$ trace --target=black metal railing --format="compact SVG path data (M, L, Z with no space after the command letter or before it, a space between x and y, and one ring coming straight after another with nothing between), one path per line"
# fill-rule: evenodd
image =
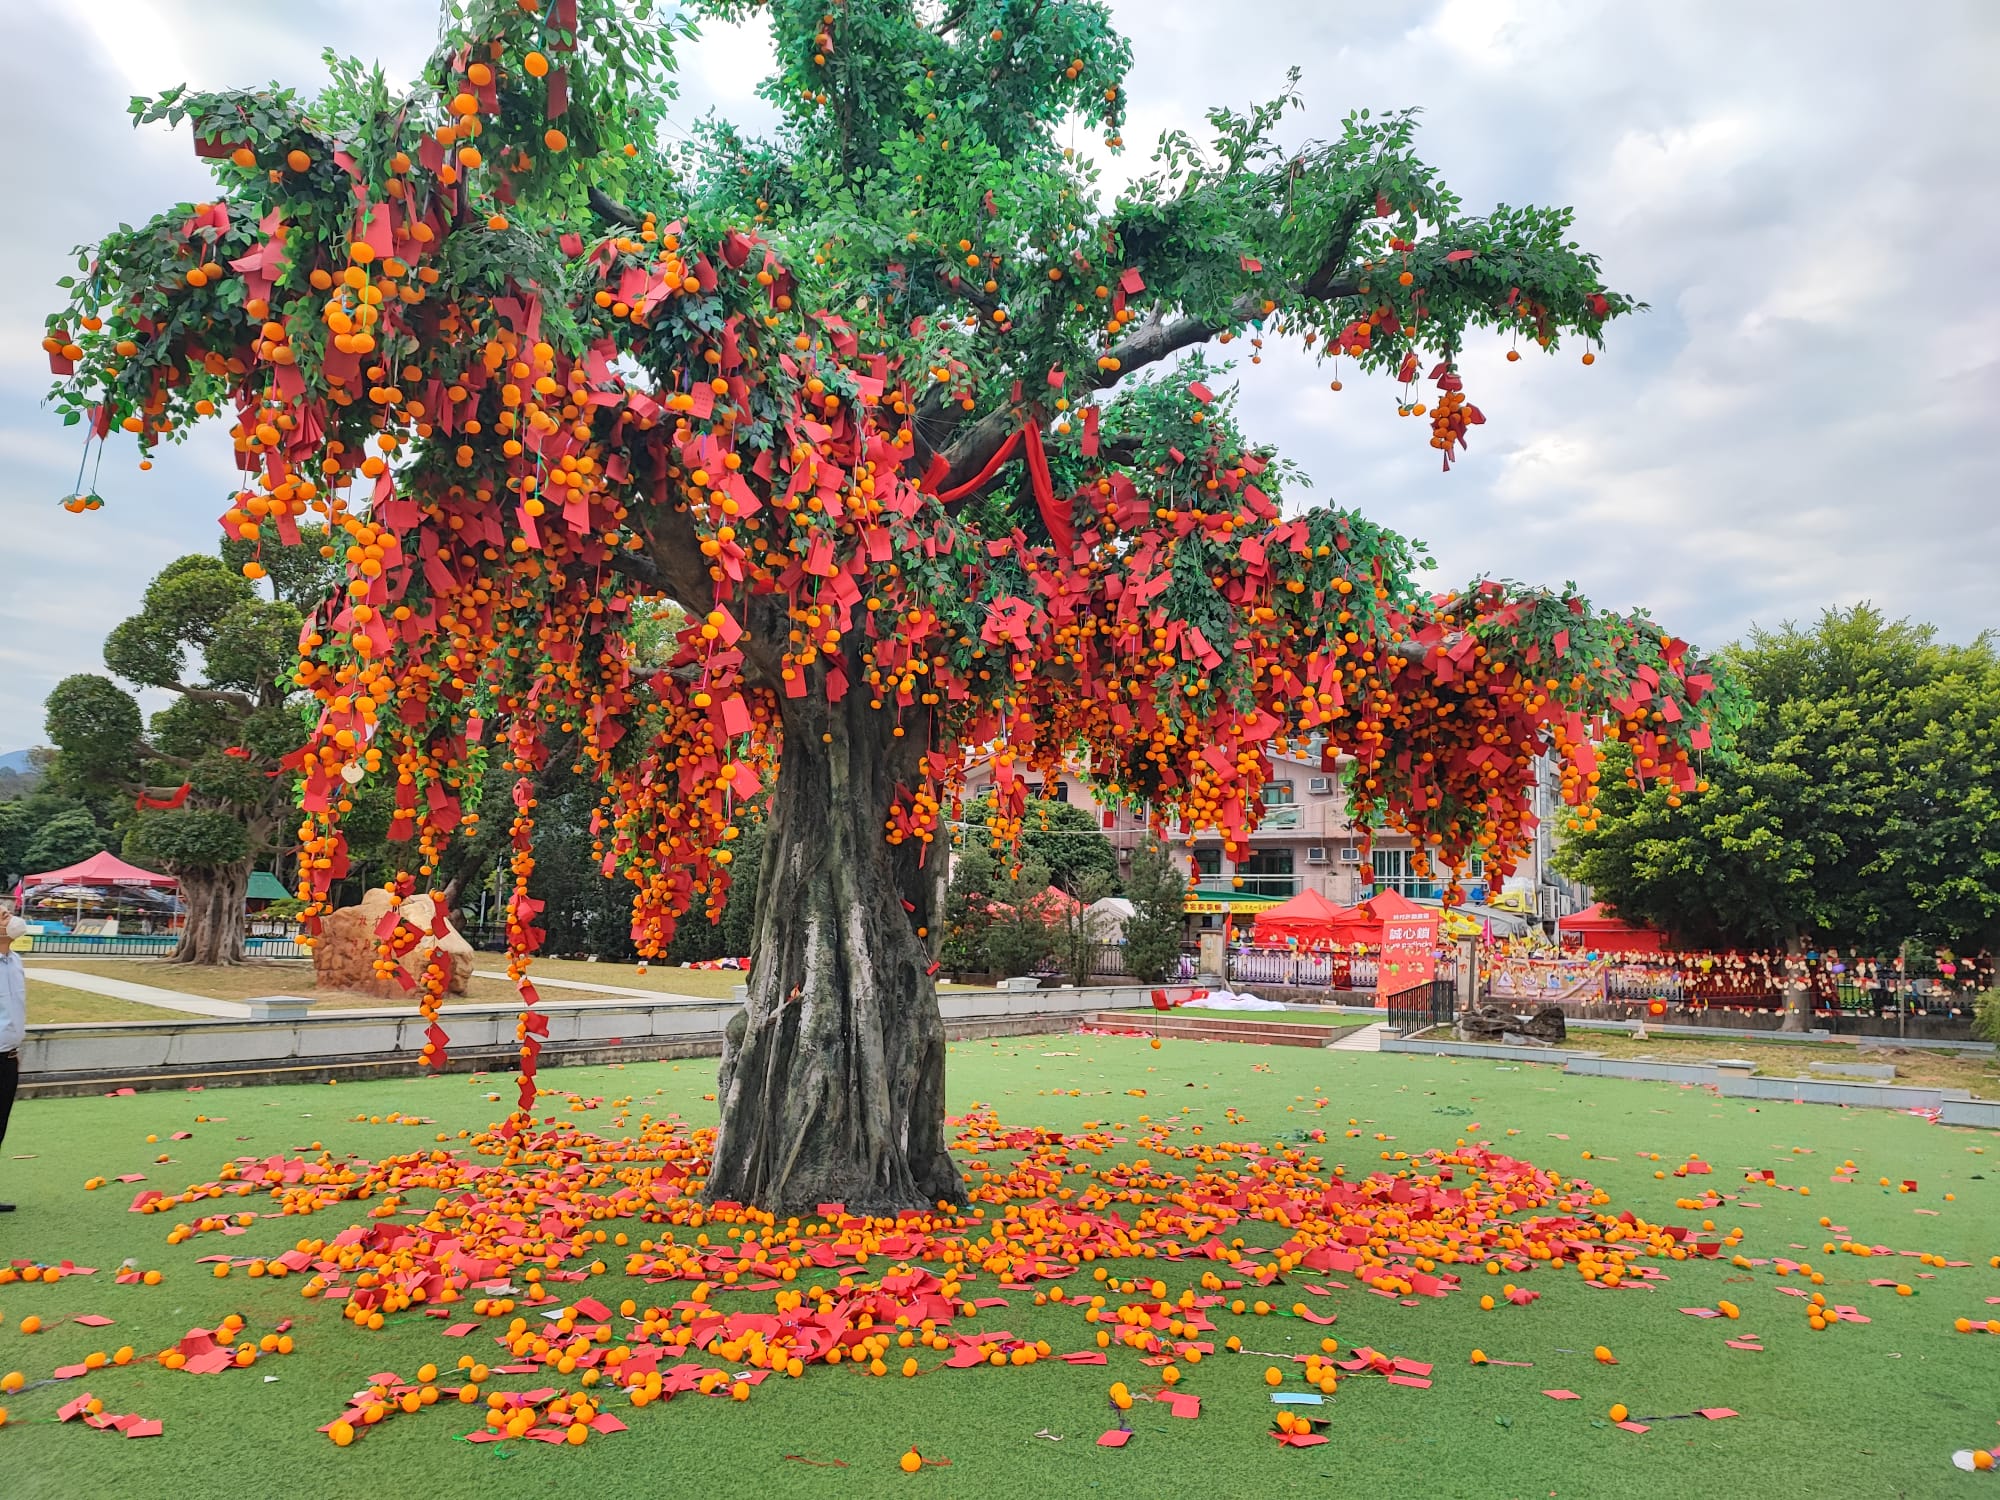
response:
M1455 976L1440 976L1388 997L1387 1024L1399 1036L1407 1036L1432 1027L1453 1025L1456 1019L1457 983Z

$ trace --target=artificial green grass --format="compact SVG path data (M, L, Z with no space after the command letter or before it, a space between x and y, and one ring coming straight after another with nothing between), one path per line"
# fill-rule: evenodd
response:
M255 1336L290 1316L299 1351L243 1370L195 1377L144 1363L18 1394L0 1438L0 1491L10 1496L157 1496L219 1487L232 1495L436 1497L649 1494L1050 1496L1095 1491L1110 1495L1944 1495L1996 1482L1949 1467L1952 1450L2000 1442L2000 1337L1953 1333L1954 1316L1983 1318L2000 1290L2000 1140L1907 1116L1721 1099L1701 1091L1479 1061L1050 1035L953 1046L950 1105L990 1102L1004 1122L1068 1127L1188 1113L1210 1140L1266 1139L1323 1128L1327 1164L1379 1168L1381 1154L1480 1140L1601 1185L1612 1203L1657 1221L1700 1224L1673 1199L1708 1186L1743 1197L1708 1216L1745 1229L1742 1254L1805 1260L1826 1273L1829 1301L1855 1304L1874 1321L1814 1333L1772 1269L1671 1261L1657 1290L1592 1291L1571 1269L1520 1276L1540 1300L1482 1314L1477 1287L1411 1308L1355 1288L1317 1299L1291 1285L1267 1296L1337 1311L1334 1328L1214 1310L1216 1342L1239 1333L1247 1350L1305 1351L1326 1335L1436 1364L1428 1391L1350 1378L1324 1408L1329 1444L1299 1451L1275 1446L1262 1357L1221 1353L1186 1369L1180 1389L1203 1397L1198 1421L1135 1405L1129 1447L1100 1449L1112 1379L1147 1389L1153 1373L1120 1349L1105 1368L1054 1363L870 1378L848 1364L766 1383L744 1404L687 1395L635 1412L616 1394L606 1404L632 1429L573 1449L454 1441L477 1423L455 1402L389 1421L343 1451L316 1432L373 1373L496 1355L489 1331L446 1340L440 1321L410 1311L367 1335L288 1281L211 1278L199 1255L268 1253L363 1220L364 1204L164 1246L173 1217L128 1214L132 1184L82 1191L87 1176L142 1172L162 1190L211 1179L225 1159L325 1145L372 1155L410 1150L495 1117L503 1080L456 1077L21 1103L0 1161L0 1195L23 1205L0 1222L0 1256L99 1266L96 1277L0 1288L0 1366L33 1376L125 1342L149 1353L235 1309ZM608 1102L570 1118L611 1133L609 1100L712 1120L713 1064L688 1062L546 1072L543 1085ZM1080 1316L980 1280L970 1290L1011 1300L976 1320L1070 1350L1091 1344ZM56 1406L88 1388L118 1411L165 1419L164 1437L139 1441L52 1420ZM1965 1270L1821 1253L1823 1213L1859 1240L1974 1262ZM613 1303L681 1294L628 1281L614 1252L610 1274L574 1288ZM1613 1401L1642 1418L1730 1406L1730 1421L1661 1421L1634 1435L1605 1422ZM1176 1295L1212 1263L1148 1261L1113 1268L1161 1276ZM85 1312L114 1317L111 1329L63 1324L26 1338L19 1319ZM125 1257L167 1273L159 1288L110 1284ZM1728 1297L1744 1309L1741 1322L1692 1319L1676 1311ZM910 1444L951 1463L906 1477L895 1459ZM1714 1176L1654 1179L1693 1152L1715 1164ZM1766 1168L1811 1196L1743 1182L1745 1168ZM397 1109L436 1120L419 1126L352 1122ZM1760 1333L1767 1353L1730 1351L1725 1336ZM723 1306L769 1309L769 1294L729 1293ZM1908 1299L1866 1284L1884 1275L1920 1289ZM1471 1349L1534 1368L1470 1367ZM1859 1167L1851 1185L1827 1180L1847 1157ZM1280 1238L1249 1223L1237 1230L1254 1245ZM1914 1195L1881 1189L1882 1177L1920 1183ZM1543 1389L1571 1388L1584 1399L1557 1403ZM811 1468L788 1454L848 1465Z

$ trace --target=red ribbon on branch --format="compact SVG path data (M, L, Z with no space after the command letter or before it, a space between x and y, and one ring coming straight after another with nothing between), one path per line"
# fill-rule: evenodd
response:
M1065 559L1074 551L1074 533L1068 505L1059 503L1053 491L1052 477L1038 424L1031 419L1006 439L977 474L965 482L936 496L941 503L949 504L982 488L1019 447L1024 446L1032 486L1040 513L1055 545Z

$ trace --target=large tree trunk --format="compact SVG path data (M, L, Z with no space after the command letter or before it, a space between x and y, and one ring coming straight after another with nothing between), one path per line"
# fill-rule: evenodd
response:
M1789 961L1782 988L1784 1005L1781 1029L1786 1032L1803 1032L1811 1028L1813 1001L1810 976L1805 967L1806 944L1803 938L1795 936L1788 941L1786 952Z
M224 867L179 875L180 894L185 908L185 923L170 962L204 965L232 965L244 962L245 909L249 861Z
M811 1214L822 1202L869 1214L921 1209L962 1200L962 1181L948 1154L944 1122L945 1040L931 968L946 860L939 844L919 863L920 844L888 845L884 828L898 781L913 785L927 727L922 714L904 713L905 737L894 737L894 712L869 709L865 686L832 705L818 695L786 700L781 772L766 829L747 1005L729 1029L719 1076L721 1122L708 1189L711 1200L747 1202L780 1214Z

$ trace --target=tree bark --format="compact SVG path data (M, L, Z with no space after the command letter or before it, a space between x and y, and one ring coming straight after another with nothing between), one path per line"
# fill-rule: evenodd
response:
M250 863L246 860L221 868L178 875L185 916L180 940L169 962L203 965L236 965L244 962L245 906Z
M875 1215L962 1201L963 1187L945 1138L945 1037L931 973L946 861L939 845L888 845L884 828L898 782L913 786L928 727L921 711L903 713L900 739L894 711L869 709L865 686L830 704L816 686L808 696L784 700L783 762L766 829L747 1004L729 1027L719 1074L721 1120L708 1187L710 1200L749 1203L778 1214L811 1214L824 1202Z
M1785 1032L1803 1032L1810 1029L1812 1014L1811 975L1804 969L1806 946L1803 937L1795 936L1788 940L1786 951L1789 961L1783 983L1784 1008L1781 1030Z

